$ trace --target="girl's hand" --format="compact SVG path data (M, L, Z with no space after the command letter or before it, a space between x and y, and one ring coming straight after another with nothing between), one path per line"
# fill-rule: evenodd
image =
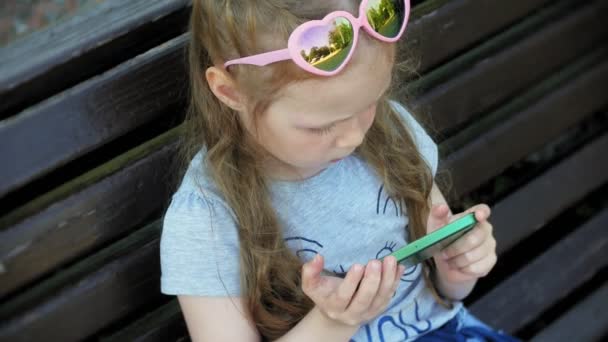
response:
M445 204L432 206L427 229L427 234L471 212L475 212L475 216L478 222L474 228L446 248L440 253L434 256L435 261L439 275L443 280L452 283L462 283L478 279L487 275L495 265L497 260L496 249L496 241L493 235L493 228L488 219L491 213L490 208L485 204L479 204L472 207L461 213L450 216L449 207Z
M324 264L323 257L317 254L314 259L303 265L302 274L302 286L304 293L312 299L318 308L326 317L335 322L351 326L358 326L376 317L386 309L398 286L405 267L397 264L394 257L384 258L382 263L378 260L372 260L365 266L358 264L353 265L347 273L344 279L328 276L321 276Z

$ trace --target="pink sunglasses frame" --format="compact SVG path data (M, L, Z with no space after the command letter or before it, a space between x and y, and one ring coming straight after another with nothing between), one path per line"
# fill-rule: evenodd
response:
M359 34L361 27L371 36L381 41L388 42L395 42L399 40L404 33L409 20L410 12L410 0L403 0L405 7L404 21L398 35L393 38L386 38L375 31L368 22L365 10L368 4L369 0L362 0L359 9L359 15L356 19L351 13L344 11L335 11L330 13L321 20L314 20L306 22L297 27L291 34L288 43L288 48L237 59L226 62L223 67L227 69L230 65L243 64L261 66L265 66L277 62L291 59L301 68L308 72L318 75L325 76L331 76L340 72L349 62L353 54L358 43ZM309 65L300 54L297 44L301 35L309 29L329 22L338 17L344 17L350 22L353 28L353 45L348 55L337 69L330 71L321 70Z

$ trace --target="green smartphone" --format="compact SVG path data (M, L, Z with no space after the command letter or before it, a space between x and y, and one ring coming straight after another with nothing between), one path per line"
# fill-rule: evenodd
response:
M419 239L412 242L388 255L381 258L381 260L388 256L392 256L396 257L398 263L404 264L408 268L413 266L431 257L446 247L472 229L477 222L474 213L470 213L458 219ZM336 273L324 270L321 274L325 275L334 276L343 278L347 273Z
M477 222L474 213L470 213L419 239L412 242L386 256L394 256L399 263L403 264L407 267L411 267L431 257L445 248L473 228Z

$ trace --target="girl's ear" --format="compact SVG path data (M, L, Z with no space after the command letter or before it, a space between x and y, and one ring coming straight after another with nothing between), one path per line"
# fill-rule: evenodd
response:
M218 99L229 107L236 111L243 112L246 107L245 98L239 91L233 78L224 70L223 70L214 66L208 68L205 73L205 76L211 90Z

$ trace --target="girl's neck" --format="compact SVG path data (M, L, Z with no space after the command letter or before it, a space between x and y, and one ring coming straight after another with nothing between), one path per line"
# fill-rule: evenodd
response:
M270 158L266 161L264 171L268 179L272 181L291 182L297 182L306 180L313 177L317 175L326 169L326 167L321 167L314 169L309 169L305 170L301 169L297 169L290 165L288 165L281 161L274 158Z

